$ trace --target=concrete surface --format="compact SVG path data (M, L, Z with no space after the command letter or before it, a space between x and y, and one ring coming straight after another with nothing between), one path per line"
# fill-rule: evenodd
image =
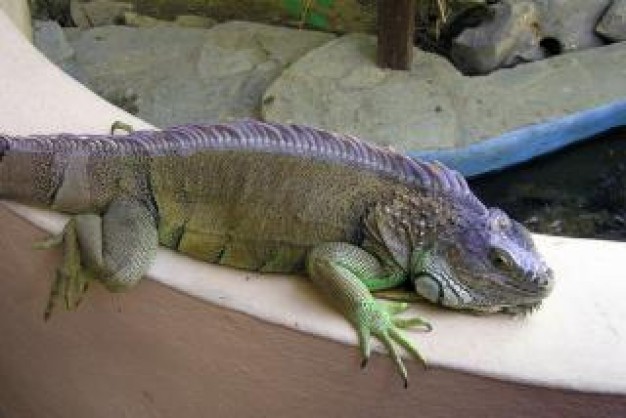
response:
M30 9L29 10L28 0L0 0L0 11L3 11L9 18L15 26L27 39L32 40L32 33Z
M259 417L288 418L321 417L426 417L430 418L539 417L544 418L623 417L626 406L624 392L614 394L579 391L509 382L438 366L425 371L414 362L407 363L411 384L405 391L387 356L374 354L366 371L360 371L356 347L299 332L297 326L283 327L175 291L152 280L145 280L131 294L112 295L95 285L78 313L60 313L45 324L40 317L55 267L60 260L59 252L31 252L30 245L47 234L0 206L0 249L0 338L0 416L31 418L45 417L140 418L169 417ZM446 325L434 315L436 332L419 340L433 340L427 356L436 357L436 352L447 351L469 365L481 363L474 353L481 350L496 361L535 327L516 320L517 332L505 331L495 324L511 320L487 320L487 326L474 328L481 319L451 318L468 331L453 340L439 341ZM584 364L594 351L583 353L585 342L598 336L593 319L576 325L576 334L582 345L559 341L560 335L542 335L560 347L561 354L538 356L534 350L521 354L532 361L541 363L550 373L557 373L553 359L574 353L584 357L571 363L583 375L590 371ZM216 271L161 252L155 271L167 278L206 284L219 294L222 283L212 284ZM319 307L318 300L307 300L305 307L322 327L327 319L331 327L339 326L345 338L350 332L334 312ZM307 285L295 285L289 292L279 283L279 297L265 302L265 309L274 308L291 296L301 303ZM488 348L476 346L486 328L504 340L499 346ZM301 312L292 313L289 302L283 312L293 322L304 320ZM612 367L608 364L597 369L598 374ZM238 280L230 271L222 278ZM547 318L532 318L532 322L544 322Z

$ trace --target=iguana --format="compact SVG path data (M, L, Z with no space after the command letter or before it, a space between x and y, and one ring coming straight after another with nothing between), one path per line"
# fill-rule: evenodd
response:
M114 292L132 288L150 267L159 244L207 262L262 272L305 273L328 296L356 329L364 365L369 357L371 335L379 339L387 348L406 385L407 377L396 343L421 360L419 352L399 329L414 326L429 327L423 319L397 317L407 304L378 301L371 292L411 283L416 293L428 301L450 308L489 312L526 312L538 307L553 287L553 275L535 248L527 230L498 209L486 208L470 190L462 175L440 164L418 161L348 136L309 127L247 120L228 124L188 125L157 131L138 131L123 135L52 135L14 136L0 135L0 197L73 214L62 233L42 243L42 247L63 245L64 259L57 272L44 317L49 318L57 298L63 297L67 309L75 309L93 278Z

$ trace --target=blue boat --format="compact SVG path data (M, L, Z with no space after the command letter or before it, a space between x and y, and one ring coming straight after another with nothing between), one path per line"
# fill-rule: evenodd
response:
M460 171L464 175L470 177L502 169L560 149L576 142L584 140L614 128L626 125L626 99L607 104L543 122L522 127L492 138L480 141L462 148L458 148L442 150L425 150L409 152L411 157L429 160L437 160Z

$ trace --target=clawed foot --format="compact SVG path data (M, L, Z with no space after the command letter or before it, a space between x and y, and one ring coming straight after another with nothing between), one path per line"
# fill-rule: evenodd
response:
M428 332L432 330L432 325L418 317L406 318L401 318L396 315L405 311L409 305L405 303L378 301L374 299L363 301L357 313L357 322L356 326L359 339L359 344L363 359L360 367L366 367L371 351L370 336L374 336L382 342L388 350L397 369L404 381L404 386L408 388L408 375L395 344L398 344L403 347L417 360L426 366L426 362L412 342L404 335L401 329L419 327L424 331Z
M129 124L119 121L114 121L111 126L110 131L110 135L114 135L116 130L120 130L124 131L128 134L132 133L134 131L133 127Z
M82 265L76 230L76 224L73 218L67 224L62 232L36 244L35 249L48 249L63 245L64 252L62 265L57 269L55 279L51 289L50 296L44 314L44 321L49 319L55 306L57 299L62 296L67 310L73 310L77 308L88 288L90 277Z

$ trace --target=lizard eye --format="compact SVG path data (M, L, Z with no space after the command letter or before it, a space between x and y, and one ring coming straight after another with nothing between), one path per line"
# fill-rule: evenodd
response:
M505 252L497 248L493 248L490 253L489 257L491 262L493 266L499 269L508 269L512 267L513 263L510 256Z

